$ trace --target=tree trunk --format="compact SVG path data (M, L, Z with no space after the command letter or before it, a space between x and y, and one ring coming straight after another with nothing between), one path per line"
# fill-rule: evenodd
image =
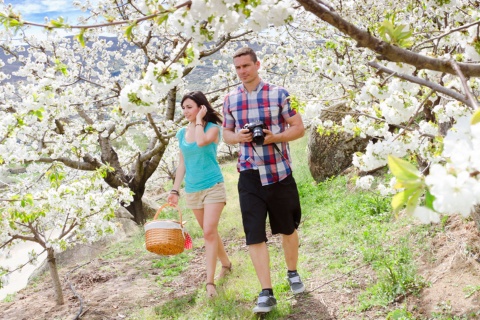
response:
M47 251L47 261L51 277L52 277L53 284L56 296L56 301L57 305L63 305L64 301L62 289L60 281L56 264L55 256L54 251L52 248L48 248Z
M472 217L475 222L475 223L477 227L477 229L480 233L480 205L475 205L473 210L472 213Z
M139 225L143 225L146 221L145 212L144 214L142 198L143 194L139 195L136 194L132 197L134 198L130 205L125 208L133 215L134 219L135 222Z

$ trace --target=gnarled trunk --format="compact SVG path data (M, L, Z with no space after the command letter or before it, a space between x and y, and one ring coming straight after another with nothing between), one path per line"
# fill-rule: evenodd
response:
M134 219L135 222L139 225L143 225L146 221L146 216L144 212L142 198L143 194L139 195L136 194L132 197L134 198L130 205L125 208L133 215Z

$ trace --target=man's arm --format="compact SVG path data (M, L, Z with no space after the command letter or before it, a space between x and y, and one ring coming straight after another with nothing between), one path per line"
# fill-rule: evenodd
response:
M270 130L264 129L265 136L265 140L264 144L276 143L283 142L287 142L295 140L304 136L305 130L303 122L301 116L298 112L297 114L290 118L286 119L288 126L285 131L281 132L277 134L273 134Z

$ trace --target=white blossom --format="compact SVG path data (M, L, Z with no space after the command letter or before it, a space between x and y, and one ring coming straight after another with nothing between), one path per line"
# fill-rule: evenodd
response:
M370 175L366 175L366 176L361 177L356 180L356 186L362 189L368 190L371 186L373 181L374 181L374 177Z

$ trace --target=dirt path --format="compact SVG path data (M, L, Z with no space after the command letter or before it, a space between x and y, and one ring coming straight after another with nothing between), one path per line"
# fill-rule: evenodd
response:
M64 306L56 306L54 300L54 293L48 273L43 275L32 285L20 291L13 302L1 304L0 319L23 319L27 320L42 319L74 319L79 313L82 319L124 319L130 310L142 307L147 308L182 295L190 294L200 286L202 270L196 270L196 266L202 266L202 263L190 263L188 268L174 283L166 284L166 287L161 287L144 274L155 275L159 270L152 267L152 260L157 256L153 254L147 253L140 259L136 259L120 257L106 260L96 259L78 268L70 266L66 266L60 269L60 278L65 280L65 275L69 272L68 282L64 281L63 289L65 301ZM74 290L83 299L82 304L76 297L71 289L69 284L73 285ZM169 286L172 290L167 290Z
M54 304L54 294L48 273L42 276L29 286L17 293L13 302L0 302L0 319L30 320L43 319L73 319L80 314L82 319L126 319L130 311L160 305L175 298L191 294L198 290L203 290L203 254L199 248L192 251L195 257L186 270L173 282L160 286L144 275L155 275L159 270L152 267L152 262L157 256L148 252L136 255L120 256L106 260L96 258L79 267L75 264L63 266L59 271L62 280L69 271L69 280L82 299L82 310L80 301L75 297L67 282L63 281L64 285L65 303L62 307ZM420 267L419 273L432 284L418 296L401 297L389 307L393 310L407 303L411 312L419 319L431 318L432 313L462 317L461 319L477 319L480 315L480 264L475 257L465 254L466 250L480 252L480 238L473 223L466 224L454 218L446 227L446 232L433 235L431 251L421 254L418 263ZM359 314L344 307L348 305L355 305L359 295L374 276L374 272L368 267L360 265L349 274L326 278L322 274L322 269L310 270L311 277L306 279L307 293L296 300L292 300L293 312L287 319L380 319L376 310L372 309ZM478 290L469 295L464 289L470 286L477 286ZM359 284L354 288L346 286L346 282Z

